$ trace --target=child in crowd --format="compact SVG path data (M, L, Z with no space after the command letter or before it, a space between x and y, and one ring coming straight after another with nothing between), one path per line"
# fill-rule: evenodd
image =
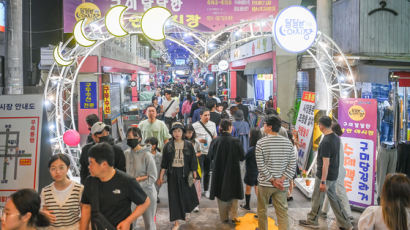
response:
M186 140L190 141L194 147L195 153L196 151L196 156L199 157L201 156L201 147L200 143L196 140L196 135L195 130L191 124L185 126L185 131L186 129L185 136ZM200 200L201 196L201 180L200 180L202 173L201 174L201 169L198 162L197 178L194 183L197 193L198 197L198 201ZM199 212L199 206L197 206L194 210L194 212Z
M255 153L255 147L258 140L261 139L262 135L259 129L257 128L252 128L250 132L249 143L249 148L245 156L246 164L246 171L244 179L245 185L246 183L245 199L246 203L240 206L246 210L250 210L250 203L251 191L252 187L254 187L255 193L256 196L258 193L257 187L258 185L257 176L258 178L258 170L256 162Z
M151 152L155 161L155 164L158 171L157 173L158 177L161 169L161 165L162 155L159 148L158 147L158 139L154 137L151 137L145 140L145 144L150 144L151 146ZM160 188L156 182L155 184L157 192L157 196L159 194ZM160 203L160 200L158 196L157 197L157 203Z

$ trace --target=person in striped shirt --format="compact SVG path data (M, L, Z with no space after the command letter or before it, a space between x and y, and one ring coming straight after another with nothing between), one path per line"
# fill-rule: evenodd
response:
M51 176L54 182L42 189L41 193L42 213L45 214L51 223L51 226L47 228L53 230L57 229L74 230L79 229L80 213L80 203L83 190L83 185L69 179L67 175L70 164L70 159L65 154L56 154L51 157L48 165Z
M287 194L287 189L295 173L296 163L296 158L293 149L293 147L288 138L278 135L281 125L281 119L275 115L271 115L266 118L264 125L264 131L267 135L258 141L256 145L256 149L255 153L257 166L259 171L258 178L258 197L257 210L258 214L259 230L268 230L267 222L267 207L270 197L272 197L274 207L277 215L279 230L285 230L289 229Z

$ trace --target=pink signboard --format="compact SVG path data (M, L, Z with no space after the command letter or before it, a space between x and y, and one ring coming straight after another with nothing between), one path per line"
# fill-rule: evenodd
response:
M141 13L154 6L162 6L167 8L172 12L174 20L189 27L202 31L217 31L231 25L239 23L243 20L250 20L262 18L274 17L278 12L278 0L86 0L64 0L64 31L71 34L76 21L85 17L97 19L103 17L112 6L119 5L124 5L128 7L127 12Z
M339 162L344 164L346 172L344 183L350 203L355 206L364 207L370 206L374 204L376 151L377 137L377 101L373 99L358 99L351 98L347 99L340 99L339 104L339 123L344 133L341 139L344 151L344 162Z

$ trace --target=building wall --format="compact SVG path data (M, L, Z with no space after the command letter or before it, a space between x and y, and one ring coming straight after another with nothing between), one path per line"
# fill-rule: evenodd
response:
M359 49L359 43L360 37L359 28L360 30L359 21L359 15L360 7L359 1L355 0L341 0L333 3L333 38L343 51L347 53L357 53Z
M277 96L278 106L280 109L280 116L282 120L289 122L289 119L287 115L288 111L293 108L295 97L295 88L296 80L297 72L296 74L297 66L297 59L293 56L276 56L277 74L277 79L278 83L277 90Z
M406 0L401 0L387 1L386 8L391 9L397 12L397 16L389 12L383 11L376 12L371 15L368 15L372 10L380 8L379 1L373 0L340 0L333 3L333 37L336 42L342 49L345 53L358 55L408 57L410 56L410 44L409 40L410 34L410 1Z
M368 13L374 9L380 8L379 1L369 0L360 0L360 53L383 56L385 55L400 56L410 56L410 44L409 40L410 34L410 2L407 0L401 0L387 1L387 6L385 7L396 11L399 14L396 16L391 13L383 11L377 12L369 16Z

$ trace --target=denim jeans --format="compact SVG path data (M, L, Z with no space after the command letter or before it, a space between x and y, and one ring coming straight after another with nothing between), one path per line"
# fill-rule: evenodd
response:
M329 200L330 205L333 211L339 226L344 228L349 229L353 227L349 219L348 215L344 209L340 198L336 195L336 180L334 181L326 181L326 185L327 189L326 194ZM321 180L317 176L315 179L314 189L311 202L312 204L311 210L307 216L307 221L313 224L318 225L318 221L319 213L322 207L324 200L325 196L325 192L321 192L320 189Z
M393 125L388 123L384 121L382 121L381 126L381 133L380 142L390 142L392 141L393 133Z

